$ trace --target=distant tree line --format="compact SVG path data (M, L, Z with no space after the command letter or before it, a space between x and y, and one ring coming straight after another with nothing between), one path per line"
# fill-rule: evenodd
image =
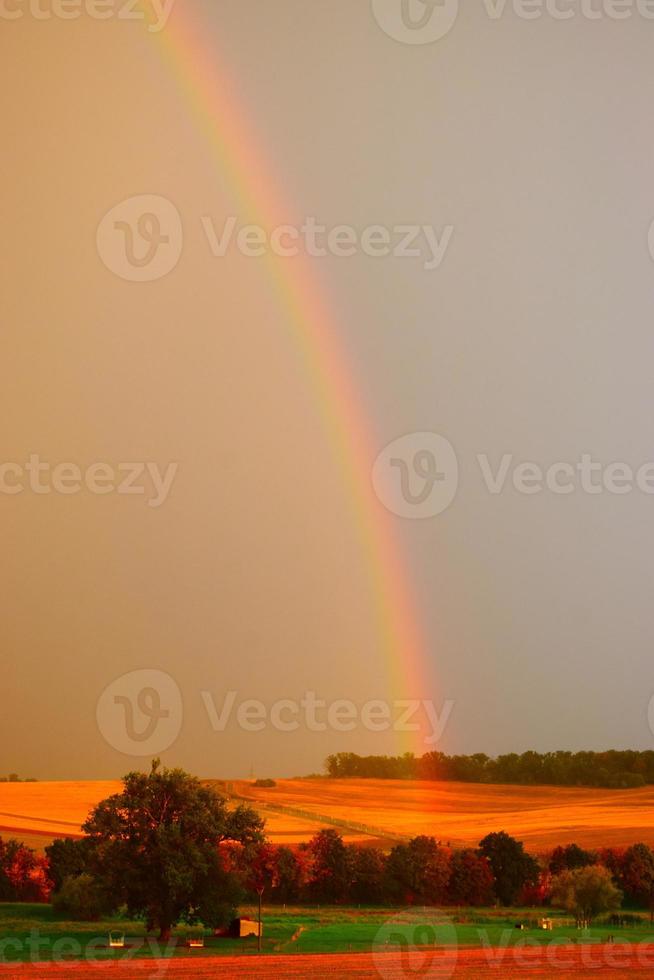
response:
M37 782L36 778L29 777L25 778L21 778L17 773L11 773L7 775L0 775L0 783L6 783Z
M487 835L478 847L452 851L430 836L420 836L394 846L388 853L374 846L345 843L337 830L327 828L296 848L273 845L266 840L224 841L216 849L222 882L230 881L232 893L254 900L260 887L264 889L267 903L440 905L445 903L480 907L500 901L508 905L516 900L526 886L536 887L541 868L536 860L525 852L522 844L503 833ZM57 911L78 918L95 918L108 911L105 879L99 873L94 844L87 840L58 839L46 849L50 881Z
M352 753L340 753L328 756L324 766L330 778L364 778L451 781L493 784L546 785L623 789L636 788L654 783L654 751L611 750L604 752L574 752L561 751L542 753L531 751L501 755L495 758L482 754L448 756L440 752L430 752L420 757L409 753L399 756L362 756Z

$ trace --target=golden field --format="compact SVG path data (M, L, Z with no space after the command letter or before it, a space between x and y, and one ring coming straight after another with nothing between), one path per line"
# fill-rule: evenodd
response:
M322 817L327 826L331 820L365 824L382 840L386 834L416 835L430 834L445 842L475 845L489 832L503 830L524 841L529 849L535 851L574 841L585 847L618 846L642 841L654 844L654 787L624 791L551 787L529 787L446 782L441 783L382 780L348 780L301 779L279 781L274 789L257 789L245 782L234 784L235 792L257 805L267 802Z
M0 836L13 836L24 840L32 846L27 837L43 838L46 842L54 837L81 835L81 825L92 808L105 797L120 791L121 785L120 781L61 781L63 782L0 783Z
M474 845L490 831L504 830L525 842L529 850L537 851L574 841L585 847L618 846L643 841L654 845L654 787L623 791L545 787L487 786L464 783L439 783L373 780L332 780L316 778L310 779L279 780L275 788L259 789L246 781L214 782L217 788L253 805L266 818L269 837L276 843L296 844L309 838L323 827L334 826L348 840L390 845L396 838L427 834L456 845ZM77 835L89 811L103 798L120 790L120 782L78 782L0 783L0 836L22 838L31 846L41 848L55 836Z

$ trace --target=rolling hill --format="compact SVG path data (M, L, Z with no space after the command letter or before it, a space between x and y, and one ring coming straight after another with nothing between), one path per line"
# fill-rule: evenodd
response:
M426 833L456 845L475 845L490 831L503 830L524 841L529 850L538 851L574 841L585 847L619 846L641 841L654 845L654 787L621 791L610 790L396 781L390 780L330 780L322 778L279 780L274 788L258 788L248 781L208 781L235 802L244 801L255 807L266 819L268 834L273 842L294 845L306 840L323 827L336 827L348 841L371 842L387 847L396 840ZM84 782L0 783L0 836L19 838L40 849L54 837L79 835L88 811L103 798L120 790L120 782Z

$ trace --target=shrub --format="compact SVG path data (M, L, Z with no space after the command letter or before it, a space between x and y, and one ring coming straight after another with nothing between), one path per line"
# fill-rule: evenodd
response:
M52 904L56 913L65 915L76 921L95 921L108 912L111 904L98 883L91 875L85 873L75 876L70 876L65 879L61 888L53 897Z
M615 886L610 871L601 865L593 866L564 871L552 878L551 893L552 905L575 914L577 919L589 923L600 913L619 909L623 893Z
M92 849L90 843L87 839L75 840L71 838L60 838L55 840L44 849L48 863L48 876L55 892L59 891L67 878L74 878L85 873L90 873Z

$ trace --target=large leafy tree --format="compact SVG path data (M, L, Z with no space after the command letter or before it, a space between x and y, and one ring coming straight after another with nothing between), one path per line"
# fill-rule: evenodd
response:
M610 871L606 868L596 865L562 872L553 878L551 886L551 900L553 905L564 909L576 915L577 919L589 924L597 914L619 908L622 900L622 892L615 886Z
M298 900L302 897L308 878L310 862L310 857L306 851L293 851L290 847L281 846L276 849L276 872L272 890L272 897L278 902L284 903Z
M645 843L637 843L627 848L622 861L621 876L621 881L625 891L631 900L637 903L646 905L650 910L650 920L654 919L654 853Z
M351 877L350 899L354 902L369 904L381 904L385 897L385 871L386 859L384 853L378 848L351 844L347 848Z
M449 900L458 905L483 906L492 904L494 889L494 879L488 860L472 849L453 851L451 862L451 870L448 891Z
M99 881L114 897L116 906L125 903L130 914L145 917L150 928L158 926L161 941L167 941L175 923L201 921L208 926L220 926L231 913L239 897L238 881L224 868L218 845L230 839L250 845L263 837L263 822L253 810L242 806L230 812L225 801L212 790L182 770L161 769L156 759L149 774L131 772L125 778L123 791L101 802L91 814L83 828L93 848L93 870Z
M535 859L525 852L523 844L503 831L489 834L480 842L479 853L488 860L493 874L497 898L506 906L514 904L523 888L538 882L539 868Z
M14 839L6 840L0 839L0 902L38 902L47 900L50 888L46 873L46 861L21 842Z
M278 859L277 847L266 841L246 846L235 844L224 847L228 859L225 865L237 875L244 888L249 899L256 898L259 891L265 891L267 895L271 894L276 884Z
M312 838L304 848L307 855L310 869L308 887L310 897L316 901L337 903L347 901L351 882L351 872L348 857L348 852L342 838L336 830L330 828L321 831Z
M408 842L396 845L390 852L386 866L389 893L395 900L403 903L436 905L444 901L450 872L448 852L440 848L436 840L432 837L422 835L414 838Z

